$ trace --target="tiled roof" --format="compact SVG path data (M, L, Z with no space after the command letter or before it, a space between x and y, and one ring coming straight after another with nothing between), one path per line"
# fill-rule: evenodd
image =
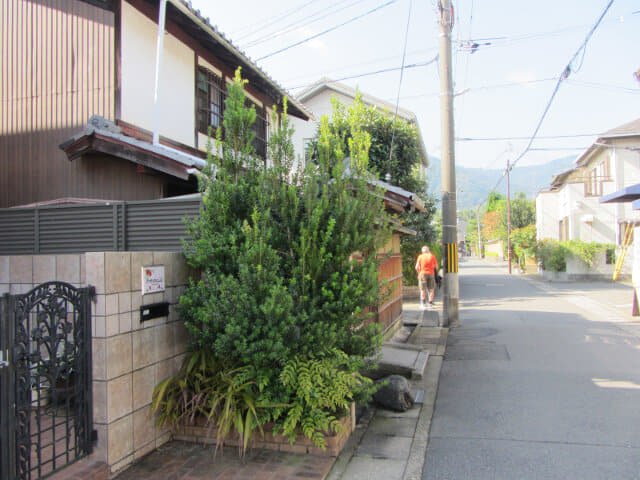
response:
M604 133L599 137L605 139L626 136L640 136L640 118L637 119L617 127Z

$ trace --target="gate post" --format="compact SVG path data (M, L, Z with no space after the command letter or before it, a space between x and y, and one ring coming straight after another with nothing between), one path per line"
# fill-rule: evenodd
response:
M12 351L13 337L12 306L14 298L6 292L0 299L0 350L3 363L0 367L0 478L11 480L15 479L15 454L14 415L13 402L14 396L13 367L11 363L13 359Z

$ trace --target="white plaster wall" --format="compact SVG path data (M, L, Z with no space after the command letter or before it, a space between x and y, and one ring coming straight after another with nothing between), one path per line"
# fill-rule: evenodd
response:
M122 2L121 56L122 60L121 112L122 120L152 131L154 123L154 90L157 25L126 2ZM194 147L195 115L195 77L194 52L172 35L165 33L160 88L160 114L159 131L161 135Z
M557 210L558 194L555 192L540 192L536 198L536 224L537 240L548 239L558 239L558 225Z

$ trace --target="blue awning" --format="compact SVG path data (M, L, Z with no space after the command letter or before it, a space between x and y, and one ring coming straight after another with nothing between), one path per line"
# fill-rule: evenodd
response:
M636 184L625 188L599 198L599 203L622 203L634 202L634 207L632 208L637 209L634 201L640 199L640 184ZM640 204L637 206L640 207Z

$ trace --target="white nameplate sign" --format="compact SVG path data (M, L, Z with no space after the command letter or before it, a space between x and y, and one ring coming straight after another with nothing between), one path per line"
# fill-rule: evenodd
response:
M141 270L141 277L142 295L163 292L165 289L165 270L163 265L161 266L143 266Z

